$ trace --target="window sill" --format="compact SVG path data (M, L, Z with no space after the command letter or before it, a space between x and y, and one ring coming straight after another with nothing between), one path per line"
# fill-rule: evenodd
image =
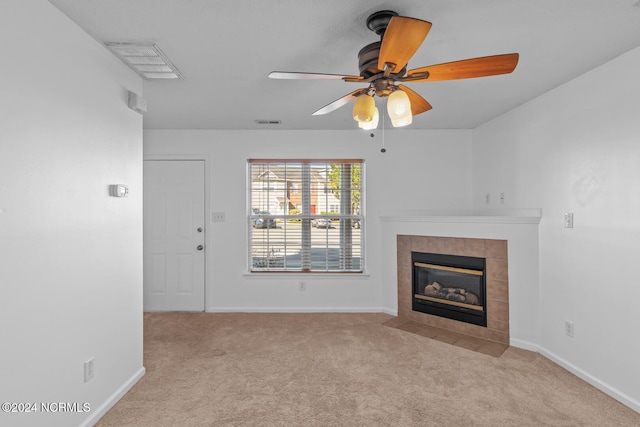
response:
M306 279L311 278L318 279L316 278L329 279L342 279L346 278L355 279L370 279L370 274L366 272L360 273L291 273L269 272L244 272L243 276L250 279L263 279L267 278L282 279Z

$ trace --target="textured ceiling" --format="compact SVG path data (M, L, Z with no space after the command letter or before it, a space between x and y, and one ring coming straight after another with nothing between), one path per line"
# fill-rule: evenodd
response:
M358 74L357 53L364 46L380 38L365 26L366 18L375 11L390 9L402 15L430 21L433 26L427 38L409 63L410 68L488 55L516 52L520 54L519 64L513 74L463 80L406 84L432 103L433 109L414 118L412 129L454 128L463 129L472 128L640 45L640 2L633 0L420 0L395 1L347 0L228 0L49 0L99 42L155 42L184 75L184 79L176 81L144 81L144 96L149 106L144 118L144 128L168 129L355 129L349 105L323 116L310 116L315 110L363 85L338 81L271 80L266 76L273 70L349 74ZM282 120L280 125L257 125L255 119ZM380 107L384 100L377 98Z

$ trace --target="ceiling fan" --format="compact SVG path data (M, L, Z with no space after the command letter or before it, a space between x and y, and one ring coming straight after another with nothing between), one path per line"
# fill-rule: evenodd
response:
M387 110L394 127L409 125L413 117L433 108L421 95L400 83L438 81L471 78L511 73L516 67L519 57L518 53L497 55L468 59L411 69L407 71L407 63L423 42L432 26L430 22L414 18L400 16L394 11L384 10L371 14L367 20L367 27L381 37L380 41L369 44L358 52L360 75L345 75L318 73L273 71L269 74L269 78L280 79L323 80L338 80L357 83L368 83L369 87L357 89L317 110L312 115L328 114L356 99L353 116L361 128L372 129L377 127L378 113L373 96L388 97Z

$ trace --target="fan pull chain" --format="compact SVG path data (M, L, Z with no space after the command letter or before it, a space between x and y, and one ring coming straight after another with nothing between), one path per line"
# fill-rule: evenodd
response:
M385 113L385 109L383 107L382 112L382 121L381 119L382 125L382 147L380 151L382 153L386 153L385 138L385 121L386 117ZM373 138L376 136L374 132L371 132L369 136Z
M382 144L381 153L386 153L385 140L385 121L386 117L385 112L386 108L382 108Z

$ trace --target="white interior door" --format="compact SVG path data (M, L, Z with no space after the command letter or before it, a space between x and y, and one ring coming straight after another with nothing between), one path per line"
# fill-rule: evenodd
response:
M204 311L205 265L205 247L204 161L144 160L144 311Z

